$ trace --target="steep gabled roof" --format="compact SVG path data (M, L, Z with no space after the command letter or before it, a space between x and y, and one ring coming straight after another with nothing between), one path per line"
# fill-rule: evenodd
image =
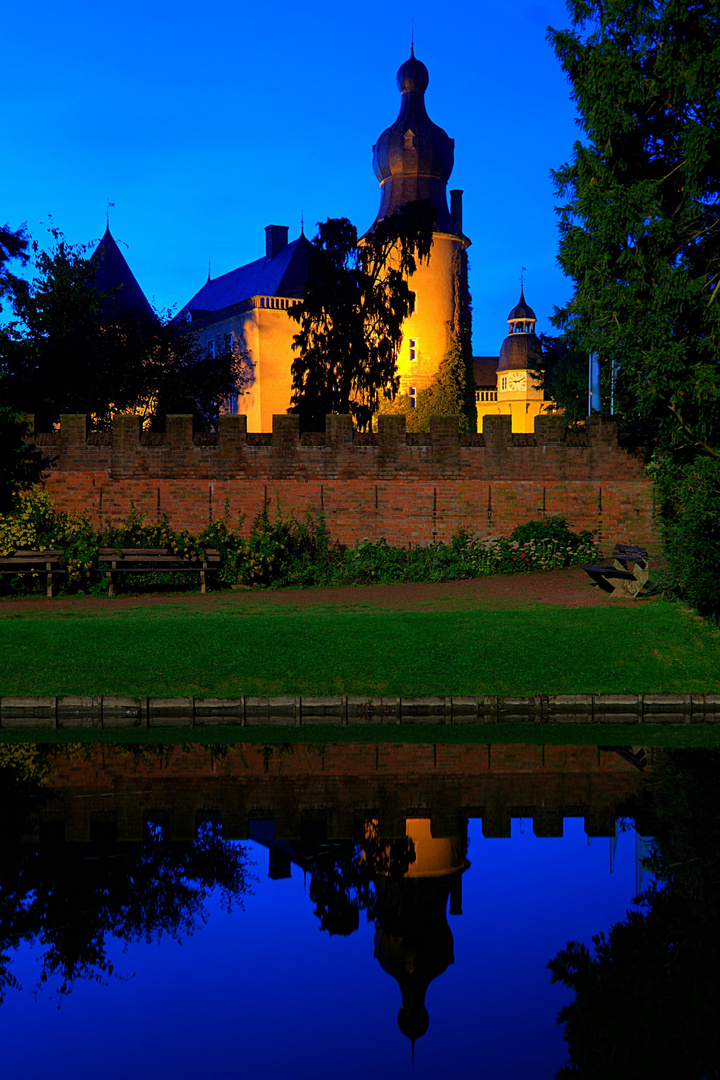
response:
M184 307L184 311L194 313L219 311L254 296L273 296L302 298L307 277L307 258L312 245L303 234L296 240L286 245L272 258L263 257L207 282Z
M112 235L108 225L105 233L91 257L92 261L96 264L95 283L99 290L108 295L108 304L120 311L133 311L156 318L155 314Z

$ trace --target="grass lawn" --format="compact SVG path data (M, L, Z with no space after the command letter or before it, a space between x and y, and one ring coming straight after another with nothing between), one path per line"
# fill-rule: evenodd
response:
M676 748L717 748L720 744L720 725L710 724L659 725L645 724L563 724L503 723L499 724L425 725L376 725L341 728L334 726L240 728L231 726L207 728L117 729L113 730L77 729L0 730L0 744L80 744L189 746L195 744L218 747L237 744L284 745L292 744L389 743L433 745L463 744L506 745L510 744L539 745L644 746Z
M425 611L271 607L258 614L229 606L213 611L195 611L164 605L95 612L0 615L0 696L83 694L170 696L309 695L466 695L493 694L520 696L548 693L717 692L720 687L720 633L678 605L661 601L636 606L571 608L543 605L497 610Z

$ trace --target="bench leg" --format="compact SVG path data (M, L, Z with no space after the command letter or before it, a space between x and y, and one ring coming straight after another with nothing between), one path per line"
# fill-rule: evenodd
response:
M108 583L108 597L111 598L114 596L113 580L112 573L111 571L106 572L106 576Z
M205 569L200 569L201 589L201 595L204 595L206 592L206 576Z
M52 598L53 593L52 590L52 573L48 572L46 576L46 598Z

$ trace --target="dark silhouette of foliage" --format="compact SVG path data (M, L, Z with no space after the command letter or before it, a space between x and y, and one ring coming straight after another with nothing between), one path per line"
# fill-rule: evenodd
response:
M124 977L108 958L107 941L112 936L123 942L151 941L167 934L178 940L192 934L206 919L206 901L211 891L220 888L225 906L241 905L252 880L245 848L223 840L220 831L209 823L200 827L196 841L184 843L166 841L159 827L150 825L145 843L95 843L90 859L86 845L42 844L36 849L18 839L45 797L43 788L52 770L51 755L26 746L7 748L0 757L0 804L4 822L0 863L0 1003L8 988L21 988L12 971L13 950L25 942L41 951L40 983L64 996L80 980L102 981L112 976Z
M0 227L0 271L6 262L17 258L24 262L28 260L27 249L29 241L25 225L14 231L10 229L9 223Z
M666 454L654 462L651 469L659 492L662 519L663 550L668 562L668 583L675 592L686 600L702 615L720 619L720 578L718 574L720 563L720 462L710 457L698 455L694 460L684 463L674 461Z
M720 1030L716 1022L720 1003L720 912L718 902L720 875L720 810L717 793L720 776L720 752L703 750L667 751L660 765L649 771L647 797L656 830L649 867L656 879L624 921L593 938L593 952L583 943L571 942L548 964L554 982L562 982L574 992L574 1000L560 1012L571 1061L557 1074L559 1078L631 1080L641 1076L663 1076L691 1080L720 1076Z
M588 356L573 349L561 336L540 335L542 366L532 371L532 375L553 403L553 411L562 410L568 425L585 422L588 412Z
M720 284L720 96L720 12L714 0L574 0L569 5L572 29L549 31L549 39L572 86L583 137L575 144L572 159L554 174L557 192L565 200L560 209L560 265L576 284L573 298L553 317L573 351L600 356L603 389L607 400L611 361L617 362L615 411L662 446L720 456L720 303L717 295Z
M150 310L121 304L96 286L96 264L82 249L69 244L56 228L52 228L53 247L46 253L33 241L31 281L5 271L0 286L15 316L0 332L0 363L5 401L20 412L36 415L40 430L57 421L61 413L89 413L100 427L109 423L112 413L139 412L150 425L169 412L193 412L199 425L212 426L222 401L246 378L245 357L230 345L214 358L206 356L189 324L171 319L160 320Z
M294 339L292 410L298 413L302 430L324 430L325 416L330 413L352 414L357 427L366 428L382 397L394 398L400 385L395 362L402 338L402 324L414 309L414 296L407 279L415 272L418 260L428 259L431 246L434 211L429 203L412 203L377 224L358 242L356 229L347 218L331 219L320 223L308 261L309 274L303 303L289 312L301 327Z
M7 514L12 506L14 496L18 491L26 489L39 482L44 471L49 468L51 460L35 447L31 440L29 426L26 420L4 404L0 404L0 514ZM2 390L2 381L0 381L0 393Z

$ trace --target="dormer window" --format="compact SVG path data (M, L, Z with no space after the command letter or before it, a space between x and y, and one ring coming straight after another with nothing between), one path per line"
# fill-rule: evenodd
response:
M415 133L410 129L404 134L404 149L409 150L415 148Z

